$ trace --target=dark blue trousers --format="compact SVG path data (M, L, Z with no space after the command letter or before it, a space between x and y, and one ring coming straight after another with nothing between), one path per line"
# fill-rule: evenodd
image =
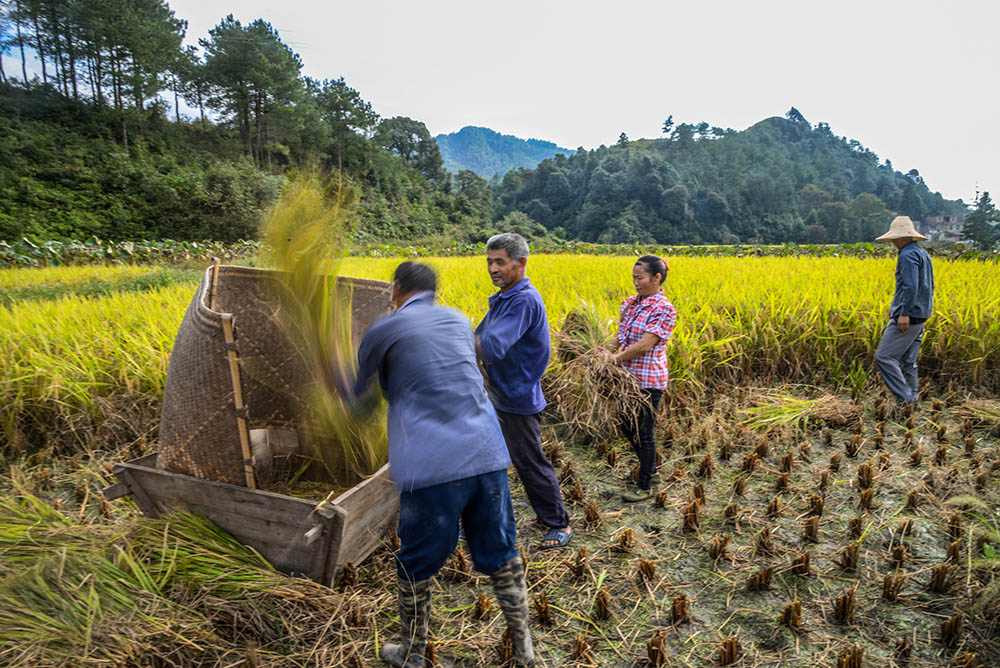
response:
M540 414L520 415L497 410L497 414L510 457L524 488L529 501L539 521L548 528L562 529L569 525L569 518L564 506L561 489L553 466L542 450L541 441Z
M516 545L516 528L506 468L418 490L401 493L398 529L401 549L395 554L399 578L417 582L435 576L454 550L458 539L458 526L460 517L475 569L485 574L494 573L519 554Z

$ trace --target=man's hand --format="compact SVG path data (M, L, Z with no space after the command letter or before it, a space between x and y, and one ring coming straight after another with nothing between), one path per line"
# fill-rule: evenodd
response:
M910 324L910 320L909 316L901 315L897 317L897 326L900 332L905 333L909 328Z

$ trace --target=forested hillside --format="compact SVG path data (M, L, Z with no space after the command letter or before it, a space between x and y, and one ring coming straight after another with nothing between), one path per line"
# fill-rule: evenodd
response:
M422 123L405 117L383 119L342 79L315 80L301 75L302 62L263 18L246 25L228 16L199 41L201 49L181 48L186 25L160 0L137 3L130 0L1 2L0 40L8 65L0 76L0 239L105 238L231 239L256 235L262 212L275 198L287 171L303 165L317 165L342 176L342 185L359 212L357 234L360 239L460 236L490 220L490 205L486 182L470 172L453 178L445 170L437 146ZM33 52L41 57L41 76L31 75L26 64ZM199 111L193 120L180 115L180 98ZM19 68L9 68L15 54Z
M472 168L450 174L438 144L421 121L405 117L383 118L343 78L317 79L301 76L302 61L263 18L245 25L227 15L195 46L183 46L186 24L161 0L28 0L0 3L0 46L6 67L0 70L0 239L231 239L255 237L262 217L289 173L303 166L318 166L333 174L356 209L357 240L481 241L496 229L513 229L528 235L607 242L707 243L722 242L835 242L869 240L897 211L918 219L929 213L965 215L965 205L931 192L915 169L903 174L855 141L836 136L826 124L811 125L793 108L785 118L769 118L742 132L697 124L665 122L665 139L630 141L623 134L618 145L564 155L555 144L500 135L485 128L468 128L440 139L448 154L458 146ZM534 169L514 168L492 187L484 177L522 160L534 160L553 154ZM28 71L32 53L41 58L40 74ZM194 119L180 114L182 98L194 112Z
M503 135L489 128L470 126L466 126L457 132L449 134L440 134L435 137L445 164L445 168L454 173L464 170L471 170L483 178L491 179L496 175L501 177L511 169L522 168L534 168L543 160L558 154L571 155L574 151L562 148L551 142L535 139L522 139L512 135Z
M929 190L916 169L904 174L855 141L836 136L827 124L810 125L793 107L784 118L768 118L741 132L709 127L707 123L673 125L671 118L665 124L665 139L630 141L624 135L615 146L545 160L534 170L509 171L495 193L495 217L502 217L518 211L562 237L605 242L624 240L663 243L732 243L797 241L818 243L872 240L898 212L920 221L927 214L965 215L966 207L959 201L950 201Z

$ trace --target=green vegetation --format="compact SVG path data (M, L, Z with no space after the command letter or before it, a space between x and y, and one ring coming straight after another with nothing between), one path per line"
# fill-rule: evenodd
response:
M50 271L47 279L36 270L11 271L0 274L0 306L7 306L23 301L49 300L65 297L97 297L119 292L141 292L178 283L190 283L198 281L202 271L173 267L146 267L135 265L116 266L110 271L94 271L94 267L83 267L61 268L55 271Z
M983 192L977 199L974 205L974 210L968 215L964 229L964 235L975 243L979 248L988 250L1000 246L1000 212L996 208L988 192Z
M467 126L458 131L450 134L439 134L435 138L443 158L445 168L454 173L469 170L486 179L491 179L495 176L501 177L512 169L525 168L533 168L543 160L558 154L571 155L574 151L559 147L551 142L535 139L523 139L510 135L504 135L485 127Z
M39 54L42 76L29 79L27 68L0 75L0 240L105 239L235 240L256 238L260 220L277 197L287 174L307 165L334 174L356 203L355 241L365 244L419 240L423 244L481 242L497 229L520 231L534 240L563 239L608 243L833 243L870 241L897 211L918 220L929 214L966 215L966 206L931 192L915 169L903 174L856 141L836 136L825 122L813 126L792 108L785 118L769 118L742 132L699 124L665 122L666 139L630 141L623 133L613 146L569 154L551 143L503 136L482 127L434 139L421 121L407 117L383 118L343 78L317 79L301 76L302 60L263 18L245 24L227 15L200 40L200 49L180 47L186 26L162 0L136 4L128 0L12 0L1 4L8 55ZM988 233L982 247L995 245L995 223L986 210ZM181 98L198 111L196 120L180 116ZM491 185L483 177L506 172L502 180Z
M256 264L258 255L269 250L263 242L243 241L233 243L209 242L138 241L112 242L93 240L86 242L66 242L52 241L36 244L23 240L12 244L0 241L0 267L33 267L81 265L174 264L203 266L214 257L240 264ZM650 253L662 256L696 257L803 256L828 257L894 257L896 252L890 245L865 242L850 244L715 245L683 246L633 244L603 244L573 241L568 242L545 237L533 239L532 254L578 254L608 256L636 256ZM347 251L348 255L360 257L413 257L480 256L485 253L485 242L454 241L427 243L380 243L356 244ZM997 262L1000 256L996 250L978 250L959 244L927 244L926 249L936 257ZM525 231L515 226L514 231Z
M381 119L343 79L317 80L301 76L302 62L264 19L245 25L228 15L200 41L201 51L180 48L185 26L162 0L135 5L127 0L37 1L3 3L4 45L22 46L42 59L42 76L29 79L24 66L19 77L0 75L0 240L88 239L93 236L110 240L161 239L230 241L256 237L261 216L276 199L287 171L312 163L340 176L346 189L356 191L361 224L355 229L358 239L456 237L461 238L485 219L471 211L460 184L454 191L436 145L421 122L406 118ZM198 120L181 119L179 98L199 110Z
M495 193L495 219L518 211L541 223L557 237L609 243L628 241L643 243L831 243L869 241L885 230L895 211L920 221L928 214L965 215L962 201L949 201L930 191L915 169L903 174L856 141L836 136L827 124L810 125L793 107L785 118L767 118L743 132L709 127L707 123L674 125L671 118L665 125L668 139L630 141L623 134L616 145L567 157L558 155L541 163L535 170L509 171Z
M51 241L35 243L25 239L12 243L0 241L0 267L29 267L98 264L146 264L163 263L178 264L196 261L202 266L214 257L231 261L237 258L246 258L260 253L263 247L259 241L240 241L231 243L187 241L104 241L94 238L87 241Z

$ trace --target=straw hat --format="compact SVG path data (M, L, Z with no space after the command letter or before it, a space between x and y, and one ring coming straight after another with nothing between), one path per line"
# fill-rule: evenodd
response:
M895 239L907 238L915 240L927 240L927 237L920 234L915 228L913 221L908 216L897 216L893 220L888 231L884 234L875 240L879 242L888 241Z

